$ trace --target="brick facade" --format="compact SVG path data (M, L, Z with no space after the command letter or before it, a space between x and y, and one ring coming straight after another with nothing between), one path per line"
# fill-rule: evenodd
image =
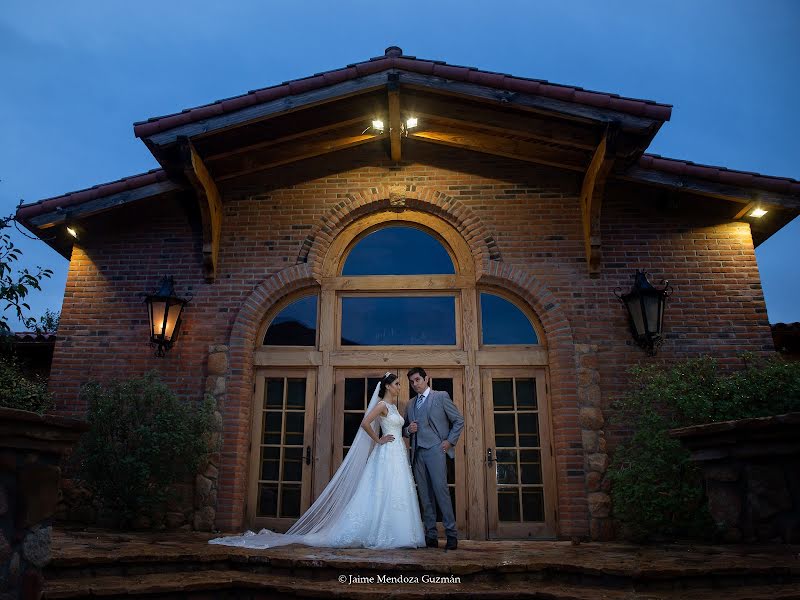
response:
M224 392L223 444L218 485L217 527L236 530L241 526L246 489L252 391L252 356L257 334L270 307L289 291L314 284L324 250L346 223L390 207L392 194L405 194L408 207L438 214L462 233L475 256L479 284L503 287L530 304L546 336L558 491L559 534L565 537L590 535L607 538L600 455L613 450L615 434L589 418L597 408L601 419L626 384L625 369L641 360L663 362L710 352L731 362L739 351L772 352L772 340L749 225L729 220L712 199L692 198L620 182L607 184L601 219L603 261L599 278L588 277L578 197L582 175L459 150L431 146L409 141L403 164L394 165L379 146L366 146L296 163L222 188L224 217L216 283L203 281L199 217L192 203L176 195L127 206L86 221L86 235L75 245L70 264L50 384L63 414L80 415L86 409L77 400L79 385L91 378L103 380L158 369L167 383L185 398L200 399L207 383L209 348L223 344L229 348L228 376ZM656 358L648 358L631 340L624 312L612 292L618 287L628 291L635 268L646 269L655 281L668 278L676 291L667 304L665 320L666 341ZM147 346L147 314L138 293L152 291L164 274L174 275L178 295L195 294L184 316L181 337L165 359L155 359Z

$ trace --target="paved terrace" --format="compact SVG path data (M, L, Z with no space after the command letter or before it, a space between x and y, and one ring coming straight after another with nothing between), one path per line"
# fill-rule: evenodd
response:
M294 545L266 550L250 550L207 544L210 534L182 532L158 533L118 533L98 530L76 531L57 530L53 537L53 560L46 572L45 598L270 598L289 597L424 598L457 597L465 598L638 599L800 599L800 547L783 545L738 546L728 545L639 545L616 543L530 542L524 541L460 541L458 550L429 549L378 551L359 549L320 549ZM352 582L350 577L373 578L374 583ZM442 582L424 582L423 576L443 578ZM407 579L381 582L380 576Z

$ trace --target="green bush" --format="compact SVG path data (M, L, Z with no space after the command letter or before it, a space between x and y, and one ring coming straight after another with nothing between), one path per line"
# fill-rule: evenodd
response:
M151 371L143 376L121 381L116 380L105 386L93 381L83 387L81 394L88 404L88 421L91 429L83 436L78 454L80 462L79 475L94 491L100 506L115 515L121 528L127 526L138 516L155 517L171 493L171 486L193 477L210 452L215 451L211 444L212 439L214 403L210 396L195 406L181 400Z
M666 368L653 366L635 367L630 370L633 379L631 392L612 405L612 421L633 428L634 434L615 450L608 472L613 492L614 515L623 527L624 535L638 540L683 537L708 539L714 535L714 527L706 506L701 474L697 466L689 461L689 454L678 441L668 437L668 429L712 422L773 415L800 410L800 363L783 361L779 356L758 360L751 355L744 355L741 367L722 370L715 359L708 357L686 360Z
M54 406L53 398L47 389L47 382L45 378L40 376L25 376L19 364L13 354L0 355L0 407L30 411L42 414Z

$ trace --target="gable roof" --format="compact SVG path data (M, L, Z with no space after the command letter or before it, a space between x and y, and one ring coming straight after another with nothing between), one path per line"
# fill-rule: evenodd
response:
M391 69L396 69L455 81L472 83L500 90L523 93L665 121L671 117L672 106L649 100L630 98L547 81L482 70L472 67L453 65L440 61L421 59L403 54L400 48L393 46L386 49L385 55L325 72L248 92L243 94L179 112L152 118L134 124L135 137L145 137L180 126L228 113L269 101L318 89Z
M742 206L758 201L771 202L784 211L759 224L758 244L800 213L800 181L728 169L643 153L660 127L672 115L670 105L547 82L407 56L392 45L384 55L338 69L257 90L225 100L136 123L133 132L144 141L164 168L17 207L17 219L34 233L72 219L79 219L135 201L190 188L181 165L181 139L196 143L196 157L208 159L211 179L238 177L240 172L229 166L232 152L237 160L250 161L249 147L272 157L266 168L277 165L275 154L283 160L287 147L279 143L315 131L332 131L338 120L361 121L363 106L377 99L384 103L393 80L407 86L404 97L425 103L440 121L438 129L409 136L425 141L455 145L445 139L452 123L464 125L483 142L474 150L504 154L485 140L494 135L501 144L516 143L540 156L529 160L546 164L549 152L564 159L555 166L581 171L586 170L604 126L623 118L623 130L627 127L623 159L609 177L735 201ZM559 133L549 138L530 133L527 140L514 137L525 121L538 125L556 123ZM68 258L72 240L45 235L46 242ZM342 148L386 138L386 135L361 136ZM329 141L324 139L312 156L331 151ZM463 110L479 116L472 124L464 121ZM359 96L362 106L343 104ZM304 109L299 119L293 111ZM461 121L453 113L462 110Z

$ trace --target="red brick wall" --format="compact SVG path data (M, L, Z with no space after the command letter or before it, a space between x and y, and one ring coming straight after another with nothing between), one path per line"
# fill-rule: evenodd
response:
M638 188L625 184L608 184L602 211L603 262L600 277L592 280L587 274L578 201L581 174L563 172L447 148L409 143L403 166L392 165L381 148L366 147L306 161L223 188L225 214L216 283L205 284L202 277L198 215L191 203L177 197L144 202L89 221L86 234L72 254L50 384L64 413L79 414L85 409L77 400L78 386L89 379L133 375L155 367L178 394L199 399L204 389L208 346L229 343L232 327L243 302L271 274L295 264L305 238L346 194L375 186L414 185L440 191L470 208L495 240L503 262L537 283L532 288L549 292L537 309L559 315L553 328L569 332L575 343L596 344L604 406L625 390L625 369L640 360L663 362L709 352L731 360L741 350L771 351L772 342L748 224L730 222L716 201L677 199L653 188ZM565 536L587 533L586 485L574 382L569 381L571 356L558 356L565 381L554 382L553 406L557 453L560 529ZM647 268L655 282L668 278L675 289L664 318L667 339L657 358L648 358L631 342L624 313L612 292L617 285L629 290L635 268ZM152 291L164 274L175 275L177 293L196 295L186 312L181 338L166 359L155 359L147 345L147 314L138 292ZM245 496L241 480L225 474L225 464L242 466L246 458L227 451L220 480L218 523L236 530ZM226 429L226 436L247 440L249 415L241 414L235 427Z

